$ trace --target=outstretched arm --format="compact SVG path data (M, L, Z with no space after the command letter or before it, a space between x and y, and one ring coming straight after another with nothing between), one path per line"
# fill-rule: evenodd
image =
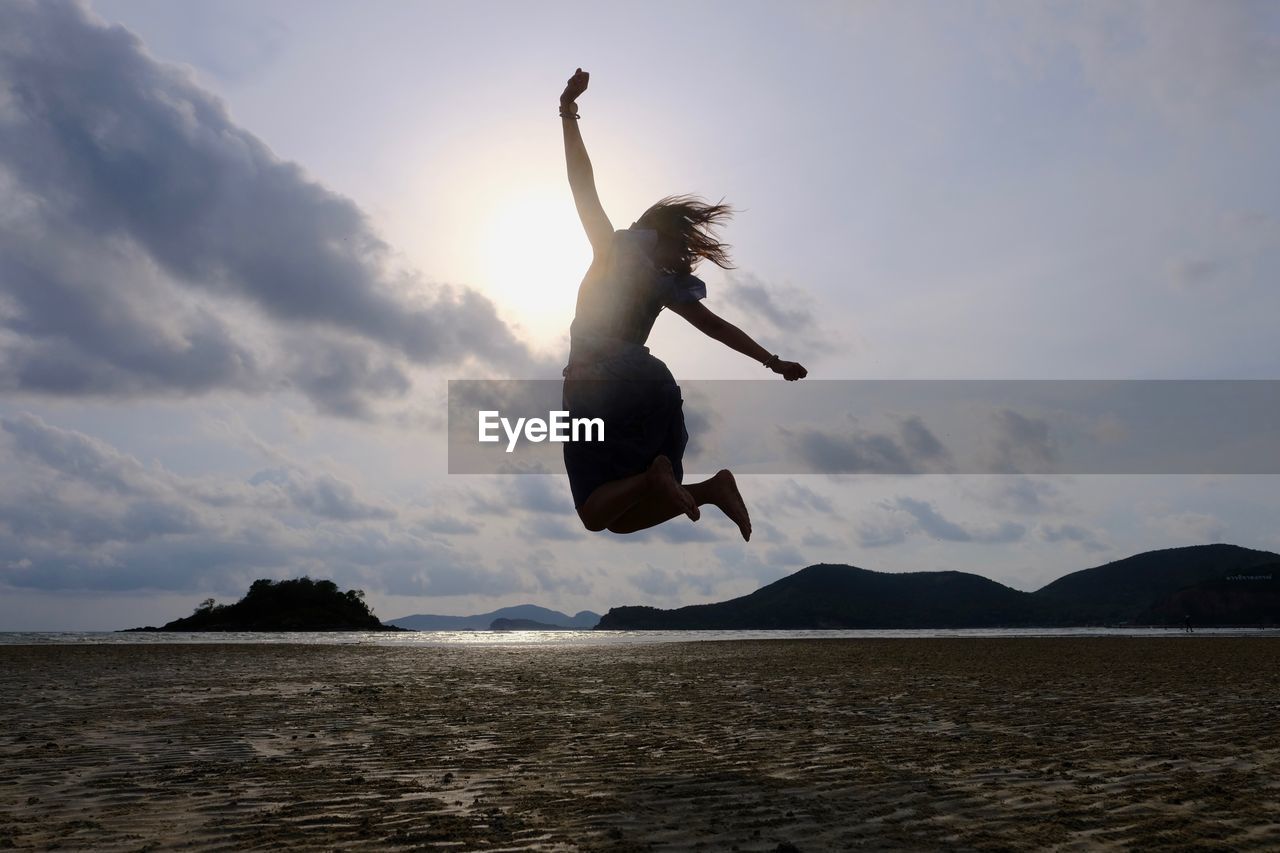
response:
M770 353L742 330L713 312L700 301L670 303L668 307L681 316L697 329L713 339L763 364L790 382L807 377L807 369L795 362L783 361Z
M613 235L613 228L602 206L595 186L593 169L578 126L576 98L586 90L590 75L579 68L569 80L560 100L565 153L569 181L578 214L596 255L600 256L608 249Z

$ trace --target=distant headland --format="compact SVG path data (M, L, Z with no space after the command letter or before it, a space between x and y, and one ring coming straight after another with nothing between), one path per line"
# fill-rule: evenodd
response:
M334 581L304 578L276 581L261 579L254 582L245 596L233 605L219 605L211 598L204 601L192 615L171 621L160 627L133 628L128 631L222 632L339 631L398 631L404 629L383 624L370 610L360 589L340 592Z
M811 565L745 596L726 601L667 610L644 606L614 607L600 619L600 630L925 629L1017 627L1156 626L1280 626L1280 555L1223 543L1151 551L1066 575L1034 592L1019 591L977 574L954 571L878 572L842 564Z

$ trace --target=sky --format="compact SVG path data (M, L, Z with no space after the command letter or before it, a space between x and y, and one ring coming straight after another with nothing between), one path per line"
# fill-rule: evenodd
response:
M312 575L364 590L376 614L473 613L529 601L569 612L632 604L675 606L740 596L813 562L840 562L883 571L964 570L1030 590L1066 573L1150 549L1220 541L1280 551L1276 476L779 475L742 477L756 532L749 544L717 513L627 537L583 531L562 476L448 475L444 422L448 379L558 377L578 283L591 257L565 179L560 123L552 104L577 66L592 74L578 106L602 201L616 228L624 228L661 195L689 191L736 207L726 231L737 269L701 268L710 307L822 379L1273 379L1280 376L1275 277L1280 251L1280 7L1268 2L1109 2L507 3L98 0L9 0L0 6L0 630L107 630L176 619L207 597L235 601L254 579ZM760 367L664 314L649 343L679 379L763 379Z

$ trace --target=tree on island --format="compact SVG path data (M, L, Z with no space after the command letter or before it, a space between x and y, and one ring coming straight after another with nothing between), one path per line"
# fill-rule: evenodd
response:
M172 621L159 628L133 629L168 631L330 631L355 630L400 630L392 626L383 625L370 610L364 599L364 591L355 589L340 592L336 584L329 580L315 581L306 576L296 579L274 581L263 579L256 580L242 599L231 605L217 604L214 598L204 599L191 616Z

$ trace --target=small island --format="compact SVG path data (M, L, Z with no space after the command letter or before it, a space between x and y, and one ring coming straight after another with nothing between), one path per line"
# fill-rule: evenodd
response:
M340 591L334 581L303 578L278 581L261 579L254 582L245 596L233 605L219 605L211 597L200 604L192 615L174 620L158 628L151 626L127 630L148 632L169 631L195 632L288 631L397 631L405 629L383 624L369 609L362 590Z
M527 619L497 618L490 625L490 631L571 631L576 629L563 625L540 622L535 620Z

